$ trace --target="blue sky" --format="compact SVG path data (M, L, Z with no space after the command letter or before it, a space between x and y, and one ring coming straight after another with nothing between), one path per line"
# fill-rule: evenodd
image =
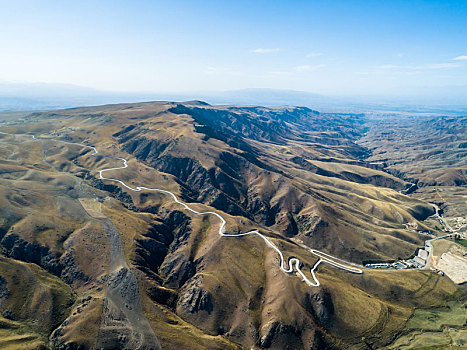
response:
M104 1L8 1L0 0L0 82L40 82L73 84L107 90L154 92L206 91L251 88L293 89L333 95L372 94L404 95L422 93L426 90L449 91L459 86L467 86L467 1L371 1L272 1Z

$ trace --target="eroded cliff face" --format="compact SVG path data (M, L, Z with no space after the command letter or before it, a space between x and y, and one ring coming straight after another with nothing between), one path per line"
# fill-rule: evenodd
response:
M289 278L286 274L276 272L266 284L265 271L255 268L265 264L263 254L264 248L259 240L251 239L251 243L230 241L218 237L215 222L207 231L199 230L198 224L179 210L167 212L154 222L138 241L133 262L137 268L145 273L152 281L152 287L147 290L148 295L153 301L163 305L188 322L195 325L208 334L227 337L245 346L256 346L277 349L291 342L305 348L319 348L324 342L313 320L314 316L323 321L332 310L332 302L323 303L319 297L307 297L299 301L293 309L277 315L274 321L270 321L271 312L262 315L265 303L278 311L287 306L287 300L282 297L275 301L273 285ZM277 264L275 255L271 254L266 264L273 266ZM200 235L206 242L200 242L196 253L192 252ZM245 250L252 242L257 253L252 254ZM241 266L241 272L229 268L234 265ZM303 319L304 324L298 324L294 321L297 317ZM268 325L273 323L274 327L270 329ZM306 332L300 327L307 326ZM269 288L269 292L265 293L265 288ZM221 253L225 248L228 253ZM287 315L286 320L282 318ZM247 271L253 269L257 271Z
M219 219L209 215L196 215L175 204L168 195L154 191L133 192L116 183L99 179L97 170L122 166L122 161L106 155L122 156L128 160L128 168L106 172L109 177L117 178L134 187L140 185L170 190L198 211L216 211L227 220L226 232L239 233L258 228L289 257L299 257L306 275L317 260L302 244L357 262L367 259L386 259L411 255L423 241L403 228L406 222L423 227L423 219L432 212L431 206L398 193L409 184L382 171L381 167L364 161L367 151L353 142L362 132L363 115L325 115L306 108L216 107L198 103L148 103L33 114L10 131L39 133L43 139L32 142L0 136L0 199L0 311L11 334L30 330L40 346L62 349L130 346L140 348L160 342L163 348L192 349L284 348L307 349L362 347L362 335L375 346L385 345L411 314L412 296L429 279L434 288L424 291L427 300L442 300L453 291L452 286L422 274L407 272L402 281L381 276L353 275L322 264L317 271L321 286L309 288L297 274L280 271L278 254L256 235L233 238L219 236ZM102 156L92 157L90 149L54 142L49 134L58 139L95 145ZM25 296L17 284L34 286L34 292ZM118 247L120 265L111 262ZM395 299L404 299L402 306ZM36 327L44 319L44 326Z
M179 185L181 198L188 202L202 202L231 215L242 216L291 238L295 237L311 246L324 249L357 262L368 259L388 259L392 256L409 256L420 241L413 236L408 244L396 245L389 251L372 242L389 230L393 236L400 236L399 230L402 223L415 219L422 220L426 217L417 213L433 210L429 205L413 200L409 202L390 190L400 191L408 187L404 181L382 171L381 167L364 161L369 152L353 142L362 134L364 118L360 115L322 114L306 108L215 108L208 106L169 104L154 118L145 118L138 123L133 123L113 134L121 148L154 169L172 175ZM358 245L352 244L353 250L345 249L347 242L353 242L356 234L370 236L370 240ZM361 184L374 186L368 192Z

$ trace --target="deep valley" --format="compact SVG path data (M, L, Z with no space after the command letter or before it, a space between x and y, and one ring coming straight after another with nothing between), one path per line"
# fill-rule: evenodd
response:
M11 349L161 349L361 349L400 348L449 326L450 342L461 345L466 333L465 281L449 272L453 261L461 267L467 253L465 246L467 199L466 157L467 125L465 117L323 113L303 107L214 106L199 101L122 104L0 115L0 348ZM458 235L433 242L433 255L422 268L391 270L364 268L364 264L401 262L415 257L426 241L450 233ZM298 269L311 281L319 280L319 286L308 285L295 267L285 274L277 249L284 255L285 264L295 257ZM449 310L454 310L455 322L423 323L419 319L429 312L451 320ZM225 222L225 236L220 234L221 216ZM256 230L261 234L241 235Z

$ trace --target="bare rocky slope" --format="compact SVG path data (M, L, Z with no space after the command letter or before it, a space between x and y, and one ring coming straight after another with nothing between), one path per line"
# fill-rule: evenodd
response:
M123 151L128 152L151 167L174 176L179 184L182 198L189 202L201 202L233 215L243 216L263 225L277 229L288 237L296 237L317 248L326 248L331 252L358 261L379 257L389 258L410 255L419 240L415 237L407 237L394 247L401 250L390 250L371 243L371 239L381 235L385 241L406 235L398 230L406 222L416 218L422 220L433 213L431 207L421 202L408 200L387 189L402 190L407 184L362 160L369 153L353 142L363 133L363 115L324 115L306 108L288 108L270 109L255 107L213 108L205 105L179 105L165 107L156 118L145 118L137 124L132 123L113 135ZM356 230L369 235L370 241L355 245L352 235ZM360 184L375 185L371 189L382 188L380 192L365 191ZM344 247L349 239L354 250ZM338 240L340 244L330 243L329 239ZM170 130L184 130L176 134ZM384 191L390 194L383 198ZM354 218L348 218L350 212Z
M322 264L317 273L321 286L309 287L298 276L281 272L277 253L256 236L238 238L222 237L218 235L219 221L215 217L192 215L162 193L133 192L118 184L99 180L95 170L123 165L105 154L127 158L128 168L105 173L128 183L171 190L196 210L219 212L227 221L227 232L236 233L258 228L287 255L301 258L305 273L318 259L302 246L316 248L356 263L411 257L423 243L423 237L405 228L408 223L423 230L426 218L434 212L431 205L400 193L411 184L383 170L383 166L370 162L371 152L355 142L368 131L364 115L321 113L302 107L214 107L198 101L183 103L160 102L103 106L26 114L23 118L4 123L0 131L17 134L33 134L37 137L0 135L0 250L0 319L9 338L1 346L51 347L60 349L113 347L199 349L270 348L274 349L377 348L390 342L403 328L414 307L440 305L458 290L451 281L429 272L407 271L399 274L369 271L359 276ZM102 156L92 157L88 149L55 140L89 143L97 147ZM51 308L42 308L29 300L50 300ZM20 271L28 271L28 283L18 280ZM49 322L38 325L44 317Z

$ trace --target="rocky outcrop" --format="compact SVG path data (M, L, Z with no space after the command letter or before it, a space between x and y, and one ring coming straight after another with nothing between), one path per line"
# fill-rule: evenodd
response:
M166 257L170 245L174 239L174 233L175 227L171 225L169 218L169 221L159 220L156 221L143 236L143 239L136 239L136 248L135 250L136 254L134 260L135 264L141 267L144 267L156 273L157 273L160 266ZM185 215L179 211L176 215L174 211L169 217L174 216ZM158 212L156 209L154 213ZM178 219L184 221L185 219Z
M178 253L171 254L164 262L160 269L161 274L165 277L165 285L175 288L179 288L180 287L195 274L196 270L195 265L191 259L186 256L185 252L176 252Z
M329 328L332 324L334 313L334 306L332 300L331 294L321 287L318 291L310 291L305 294L302 302L306 310L312 315L314 319L320 326L324 327Z
M366 176L348 171L335 172L324 169L306 160L305 158L296 156L290 159L292 162L300 166L300 167L318 175L337 178L352 182L364 184L372 184L379 187L385 187L400 190L404 189L404 183L398 179L389 175L377 174L370 173ZM371 166L361 162L358 165L371 168Z
M7 287L7 283L5 279L1 276L0 277L0 298L1 298L5 297L9 295L9 291Z
M287 336L291 340L296 338L300 336L300 331L296 329L289 325L285 325L278 321L269 322L262 327L262 333L265 334L261 337L260 342L261 347L266 348L270 348L274 340L279 337L283 336Z
M146 269L151 271L162 278L159 282L171 288L179 288L195 274L196 270L196 263L190 257L186 249L191 232L191 219L181 211L170 211L162 220L155 223L142 239L137 239L136 255L134 259L135 264L142 270Z
M0 245L4 248L7 256L22 261L34 263L40 266L59 277L63 268L59 261L60 257L57 253L50 252L49 248L38 244L25 241L18 235L14 233L9 233L0 241Z
M196 271L195 266L187 251L183 248L187 246L190 233L191 235L190 218L179 211L170 213L166 220L167 226L171 228L173 233L173 241L168 249L169 253L160 267L160 274L165 277L165 284L170 287L180 288L184 283L194 275Z
M211 293L202 285L202 275L197 275L193 278L181 289L176 307L177 314L181 315L183 318L193 320L202 320L205 316L203 315L208 315L212 313L215 307Z
M85 282L89 281L89 277L84 274L78 267L73 256L73 250L70 250L61 255L59 253L51 251L48 247L39 244L26 241L18 235L13 233L8 233L0 242L0 246L2 246L7 256L21 261L33 263L41 267L60 278L64 281L69 284L79 280Z
M90 185L98 189L105 191L110 193L113 197L117 199L128 209L133 210L137 210L130 195L126 192L122 190L122 188L112 183L105 183L100 179L91 175L90 173L85 173L81 175L85 179L90 180Z
M307 289L298 302L298 309L306 312L304 313L296 313L292 319L281 317L281 312L288 312L280 307L278 311L271 313L271 317L259 327L258 345L262 348L275 349L316 349L331 348L326 344L322 333L322 329L328 329L332 328L334 321L334 307L330 293L322 288Z
M182 294L177 304L177 309L181 310L185 310L191 313L196 313L200 311L206 311L208 314L212 312L213 308L212 296L209 292L198 287L189 287Z
M262 348L282 350L283 349L308 349L313 350L328 349L332 348L326 344L320 331L319 331L312 327L302 327L296 324L285 324L280 321L271 321L262 326L261 330L261 334L263 334L259 340L259 344Z
M52 334L50 338L50 340L54 350L86 350L86 346L83 345L76 342L70 341L72 342L68 341L64 338L64 330L62 327L58 327Z
M123 145L122 149L126 151L135 155L139 159L144 161L157 159L169 145L169 142L162 142L158 140L152 140L142 136L134 138L132 134L123 133L121 136L119 141L124 144Z
M76 281L81 281L86 282L91 279L79 269L74 258L73 254L73 250L65 252L60 258L59 264L63 267L61 273L61 279L67 283L71 284Z

